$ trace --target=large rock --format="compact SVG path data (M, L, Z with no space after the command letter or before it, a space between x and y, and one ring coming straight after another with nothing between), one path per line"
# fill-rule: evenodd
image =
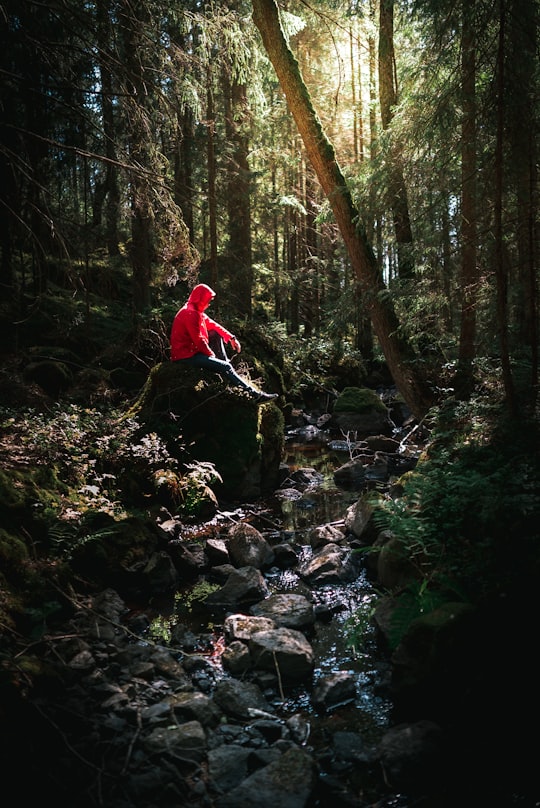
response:
M298 571L300 577L313 586L320 586L328 584L350 582L358 576L358 568L354 562L350 550L333 543L324 546L324 547L308 561L299 566Z
M172 455L176 447L189 443L191 455L203 461L213 463L220 477L211 486L217 495L237 500L254 498L277 487L284 439L284 417L273 401L260 405L250 400L242 391L226 387L216 374L170 362L163 362L152 368L140 396L126 415L135 417L149 429L165 440Z
M302 595L290 593L276 593L249 608L252 614L261 618L268 618L278 626L299 630L304 630L313 626L315 620L314 607L312 602Z
M367 388L347 387L339 395L334 405L331 422L334 427L355 440L374 435L392 435L395 426L390 419L388 410L374 390Z
M205 599L206 606L240 610L261 600L269 594L268 586L260 571L250 566L232 570L223 586L208 595Z
M303 808L308 805L315 787L317 776L315 763L308 754L297 748L293 747L273 762L258 770L227 794L217 799L216 808L273 808Z
M237 567L251 566L260 569L270 567L274 560L274 554L269 544L259 531L249 523L239 522L229 530L227 545L228 552L231 563Z
M266 630L254 633L250 638L249 647L254 667L274 672L282 679L298 681L305 679L313 674L314 654L310 644L301 632L281 627L273 630Z

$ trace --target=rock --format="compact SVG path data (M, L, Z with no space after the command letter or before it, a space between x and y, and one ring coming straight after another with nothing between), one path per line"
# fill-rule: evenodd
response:
M251 750L238 744L225 744L208 752L208 773L214 790L219 794L227 793L241 783L248 775L248 760Z
M246 779L238 786L216 800L216 808L273 808L303 808L308 805L316 784L316 770L314 762L308 754L297 748L293 748L283 754L279 759L260 769Z
M168 697L167 702L170 706L171 712L178 720L196 720L205 728L215 727L219 723L221 716L221 712L214 701L208 696L199 692L180 692Z
M315 619L313 603L301 595L286 593L276 593L254 605L250 609L251 613L262 618L267 618L276 625L272 627L280 626L302 631L313 626Z
M333 583L353 581L357 576L359 571L352 560L351 554L348 548L343 548L336 544L330 543L324 547L310 559L298 567L299 576L313 586L319 586Z
M276 629L257 632L251 636L249 646L254 666L264 670L275 671L281 679L299 681L312 675L314 658L312 647L301 632L281 627Z
M252 567L249 566L233 570L221 588L209 594L204 600L205 606L237 609L249 606L265 598L269 593L268 587L260 571Z
M231 562L235 567L240 568L249 566L259 569L267 568L273 563L274 555L272 549L266 540L258 530L248 523L239 522L230 529L227 540L227 549Z
M242 614L234 614L226 617L224 624L224 635L226 642L231 642L235 640L240 640L247 643L254 632L263 630L272 629L276 627L274 620L269 617L263 616L250 616ZM258 608L253 605L252 610Z
M311 700L314 707L318 710L328 710L342 704L352 701L356 698L356 683L353 675L343 671L339 671L323 677L317 681L313 689Z
M228 645L221 654L221 659L224 669L229 671L233 675L239 676L249 671L252 667L251 655L248 646L243 642L239 640L235 640Z
M316 550L330 543L339 544L345 542L345 537L342 529L330 524L326 524L315 527L309 531L309 539L311 547Z
M200 763L206 755L206 737L203 726L196 720L165 727L159 727L153 730L144 740L144 746L148 753L159 758L163 755L168 753L185 762Z
M377 534L369 530L374 508L373 503L365 496L361 496L355 503L347 508L344 522L346 531L350 533L355 537L363 540L363 543L370 544L375 540Z
M422 793L436 782L440 782L445 758L445 744L442 730L435 722L422 720L415 723L397 725L384 734L378 748L381 764L383 768L386 782L393 788L414 794Z
M250 720L253 716L252 710L259 710L270 714L272 709L257 685L249 682L241 682L235 679L223 679L217 685L213 697L215 702L226 715L232 718L242 720Z

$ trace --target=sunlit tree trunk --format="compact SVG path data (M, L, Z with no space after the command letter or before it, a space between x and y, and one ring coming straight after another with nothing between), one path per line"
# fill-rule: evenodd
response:
M253 17L262 37L264 45L276 72L292 115L301 134L307 154L331 207L347 248L351 265L358 278L362 294L376 334L395 382L412 411L423 416L434 400L433 393L415 362L415 355L406 339L400 333L399 322L390 300L372 250L359 223L359 212L355 207L344 176L337 162L334 150L323 131L300 72L298 64L289 48L281 28L278 9L274 0L253 0Z
M393 220L398 253L398 275L401 280L413 277L414 266L411 253L413 240L409 212L407 194L403 173L401 149L393 136L392 138L389 172L390 179L388 191ZM394 116L394 109L397 103L397 86L394 51L394 0L380 0L379 51L379 93L382 125L384 130L389 130Z
M116 146L117 138L117 128L115 124L113 86L113 78L110 53L111 47L111 32L110 9L108 0L98 0L96 9L99 49L98 53L100 77L102 90L101 97L105 154L107 158L101 201L106 203L106 242L109 256L115 256L119 254L119 236L118 232L120 191L119 193ZM101 204L96 211L94 207L94 224L101 224Z

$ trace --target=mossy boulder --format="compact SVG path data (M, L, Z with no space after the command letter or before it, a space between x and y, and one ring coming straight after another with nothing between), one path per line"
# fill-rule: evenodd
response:
M273 490L277 484L284 439L284 421L282 413L273 402L262 404L252 401L241 389L229 388L214 374L170 362L163 362L153 367L138 398L125 417L136 417L146 429L156 432L166 443L171 454L186 462L212 462L222 481L216 483L214 489L217 496L237 501L259 497L262 493Z
M337 398L333 408L331 425L345 433L353 433L358 439L372 435L391 435L394 429L394 425L390 419L388 410L375 391L366 387L346 387Z

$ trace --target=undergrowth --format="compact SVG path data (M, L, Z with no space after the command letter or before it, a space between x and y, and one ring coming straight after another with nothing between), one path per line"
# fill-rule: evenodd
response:
M395 647L413 620L434 610L446 602L455 601L476 604L496 598L507 597L520 589L540 566L537 519L540 503L540 473L534 424L506 424L500 417L494 420L491 403L485 411L477 401L466 404L453 402L435 413L432 439L424 457L413 472L403 476L401 497L374 500L374 523L378 529L390 531L400 547L400 554L412 561L420 576L395 594L396 602L390 643Z

